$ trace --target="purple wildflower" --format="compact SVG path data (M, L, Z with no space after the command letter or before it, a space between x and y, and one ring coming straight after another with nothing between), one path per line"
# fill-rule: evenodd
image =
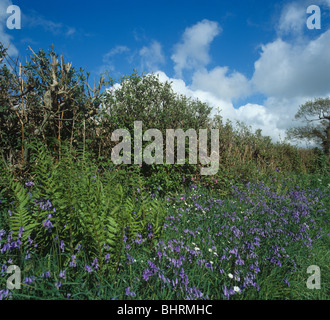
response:
M45 278L50 278L51 276L50 272L48 270L47 272L42 274L42 277Z
M76 265L76 255L72 255L70 265L70 267L76 267L77 263Z
M43 223L43 227L49 231L50 233L51 231L51 230L53 227L53 225L51 221L49 220L53 217L52 216L50 213L48 216L48 220L45 220Z
M153 276L152 275L152 273L149 269L145 269L143 272L143 275L142 276L145 281L148 281L149 277Z
M28 277L27 276L23 282L24 283L28 285L32 283L33 282L32 278Z
M229 293L225 284L224 289L224 296L225 296L228 301L229 299Z
M136 294L130 291L130 287L126 288L126 295L129 296L136 296Z
M61 270L63 271L60 271L59 276L60 279L65 279L65 270Z
M97 263L97 257L95 257L91 265L95 268L93 269L97 269L96 270L100 267L99 266Z
M60 243L60 248L62 252L66 251L64 250L65 244L63 240L61 240Z
M29 181L25 183L25 186L30 187L34 186L36 184L34 182L30 181Z
M21 238L23 233L24 229L23 227L20 227L18 235L18 238Z
M79 243L76 249L77 253L80 253L81 245L81 243Z
M93 272L92 268L88 265L85 265L85 271L89 272L87 273L92 273Z

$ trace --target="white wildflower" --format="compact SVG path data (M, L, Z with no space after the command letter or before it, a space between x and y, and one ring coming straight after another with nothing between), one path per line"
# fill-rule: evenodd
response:
M239 287L235 286L234 287L234 291L236 292L240 292L241 291Z

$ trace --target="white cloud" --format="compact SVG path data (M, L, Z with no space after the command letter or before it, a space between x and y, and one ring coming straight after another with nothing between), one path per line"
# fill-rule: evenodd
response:
M121 54L130 52L130 50L127 46L121 45L117 45L105 54L102 57L103 65L99 68L98 72L101 73L103 73L107 71L113 71L115 70L115 66L114 59L116 55L121 55Z
M285 131L286 127L281 126L282 123L286 123L292 119L291 115L286 115L284 112L284 117L278 112L281 106L282 106L281 101L277 101L271 100L267 101L267 106L250 103L235 109L230 99L224 99L207 90L207 87L205 90L197 89L193 89L182 80L168 77L164 72L159 71L155 73L159 78L163 82L167 81L172 83L172 88L174 92L199 100L206 103L213 108L212 115L217 114L218 110L225 121L230 120L234 124L238 121L243 121L246 125L251 126L253 131L260 129L262 130L262 134L270 136L275 141L285 138Z
M225 121L230 120L234 124L238 121L243 122L255 132L257 129L261 129L264 136L269 136L274 142L279 141L283 141L286 137L286 130L299 124L294 120L294 116L300 105L313 98L312 96L285 98L269 97L261 104L248 103L236 109L230 99L225 99L207 90L207 87L203 90L199 88L193 88L185 83L182 79L171 78L161 71L155 73L163 83L166 81L172 83L172 88L174 92L199 100L206 103L213 108L212 116L219 112ZM301 146L305 146L302 142Z
M40 28L57 36L62 36L71 37L76 34L78 33L76 28L74 27L69 26L61 22L56 22L43 17L40 13L35 11L36 10L31 10L30 9L28 13L23 13L22 11L22 23L24 24L24 28L36 28L40 29Z
M108 60L112 57L118 54L120 54L124 52L128 52L129 50L129 48L125 46L121 45L118 45L112 49L104 55L103 56L103 61L107 61Z
M307 19L310 14L307 13L307 9L310 5L314 5L321 6L321 12L324 7L322 6L330 6L330 0L300 0L298 1L291 2L285 5L282 10L277 27L277 31L279 36L293 35L299 37L303 35L304 31L308 31L306 25Z
M54 34L62 34L62 31L64 27L62 23L56 22L42 18L41 16L31 17L33 16L25 16L25 21L27 24L28 25L34 27L41 27L47 31L50 32Z
M139 53L141 60L141 67L144 71L145 68L148 72L156 71L158 68L159 70L160 65L165 63L165 58L162 51L162 47L160 43L158 41L154 41L149 45L151 46L144 46L144 47L140 49Z
M72 27L69 27L67 32L66 33L67 36L70 36L76 33L76 28Z
M304 6L301 2L299 3L291 3L287 5L283 8L278 27L278 30L279 34L283 35L291 33L298 34L302 34L303 30L306 25L306 8L308 7Z
M189 28L185 31L180 44L176 46L176 50L172 58L175 63L175 70L177 79L170 78L163 72L158 72L160 80L172 82L172 88L176 92L207 103L213 108L213 115L219 110L223 120L242 121L254 130L261 129L263 135L269 136L275 141L284 140L286 136L286 129L298 125L294 118L299 106L316 97L324 97L330 95L330 30L326 30L316 38L312 40L305 38L302 29L306 19L306 6L300 6L296 3L292 3L284 8L278 26L278 35L293 35L293 39L286 41L279 36L277 39L262 46L260 56L256 62L253 77L249 79L239 72L230 70L229 67L218 66L208 71L206 65L210 62L209 47L214 38L220 31L217 24L204 20ZM249 97L252 93L266 95L265 101L261 104L247 103L236 109L232 102L240 98ZM180 78L184 69L192 69L192 82L190 86Z
M6 14L8 6L12 5L11 1L7 0L1 0L0 3L0 13L1 23L2 25L4 20L5 21L7 17L7 12Z
M193 74L192 89L199 89L211 92L213 94L217 97L226 100L231 101L240 98L245 97L249 95L251 91L249 80L242 74L235 71L229 74L229 67L217 67L208 72L206 69L197 71Z
M18 51L12 41L13 37L7 33L7 31L4 27L0 25L0 41L4 46L6 49L8 46L8 54L13 57L18 55Z
M174 68L177 76L181 77L183 69L198 69L201 67L205 67L211 60L209 53L209 49L210 45L213 40L221 31L221 29L217 22L211 21L205 19L191 27L187 28L184 32L181 42L177 44L174 49L174 53L171 57L175 64Z
M270 136L274 141L278 141L280 139L284 140L285 136L285 129L278 128L278 124L280 121L280 115L276 113L270 112L269 109L262 105L248 103L236 110L236 119L243 122L249 126L251 126L253 133L258 129L262 129L262 134L266 136Z
M278 24L277 31L278 38L261 46L260 57L255 61L253 77L249 79L238 71L233 71L227 66L217 66L210 70L206 69L211 60L209 52L211 43L222 30L217 22L206 20L201 21L185 30L181 40L174 48L172 59L174 63L175 78L168 77L165 72L161 71L156 72L160 80L171 82L174 92L208 103L213 108L212 115L219 111L224 120L230 120L234 123L238 120L251 127L253 131L261 129L263 135L269 136L275 141L284 140L286 135L286 129L299 124L294 121L294 116L298 110L299 106L316 97L330 96L330 30L325 30L315 38L311 40L305 36L302 28L306 21L306 5L299 6L295 2L284 7ZM161 46L158 42L154 42L149 46L143 47L139 52L140 60L149 71L155 71L164 60ZM233 102L243 98L248 98L253 94L262 94L266 97L264 101L258 104L251 101L246 102L238 108L234 107ZM181 78L184 70L191 70L191 85ZM294 36L289 40L282 40L285 35ZM324 3L330 0L315 1Z
M255 91L263 94L267 97L262 106L249 104L240 108L238 113L242 119L253 126L257 125L262 129L264 134L269 135L276 141L276 136L280 135L284 138L286 129L300 124L294 120L294 116L302 104L317 97L325 97L330 96L330 30L325 30L322 34L311 40L304 34L303 30L306 26L306 10L310 2L292 2L283 8L277 29L279 38L262 46L260 57L255 63L255 71L251 80ZM315 5L330 4L330 0L315 0ZM282 38L287 35L293 36L289 41Z
M287 98L309 96L320 96L327 95L330 91L330 29L314 40L295 43L289 43L279 39L262 46L262 52L260 58L255 63L255 72L252 80L256 90L268 96L283 98Z
M225 113L229 114L234 106L229 102L218 98L213 94L207 91L202 90L198 89L195 90L188 86L182 79L172 78L168 77L163 71L158 71L154 73L159 77L160 82L170 82L173 90L176 93L184 95L193 99L198 99L209 104L213 109L213 114L215 114L218 110L221 107Z

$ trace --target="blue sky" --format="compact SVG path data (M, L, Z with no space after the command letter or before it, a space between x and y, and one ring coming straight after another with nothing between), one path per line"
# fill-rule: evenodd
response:
M219 109L224 119L243 121L255 130L260 128L264 134L272 137L276 141L285 137L285 129L297 124L292 120L300 105L310 99L330 96L330 0L268 1L261 0L175 1L141 1L125 0L93 1L57 0L52 2L37 0L0 0L0 41L11 44L10 53L24 60L30 46L35 52L39 49L47 50L53 43L56 51L76 66L91 72L91 78L97 80L102 72L108 70L114 78L132 73L134 68L140 73L157 73L162 81L172 81L174 91L208 102L216 113ZM13 4L21 9L21 30L6 28L6 20L11 15L6 13L6 8ZM317 5L321 10L321 29L308 30L306 22L311 15L305 12L310 5Z

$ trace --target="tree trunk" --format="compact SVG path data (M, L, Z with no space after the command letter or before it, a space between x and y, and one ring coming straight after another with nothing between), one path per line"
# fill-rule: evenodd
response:
M326 130L326 137L324 143L324 151L327 156L329 156L330 154L330 120Z

